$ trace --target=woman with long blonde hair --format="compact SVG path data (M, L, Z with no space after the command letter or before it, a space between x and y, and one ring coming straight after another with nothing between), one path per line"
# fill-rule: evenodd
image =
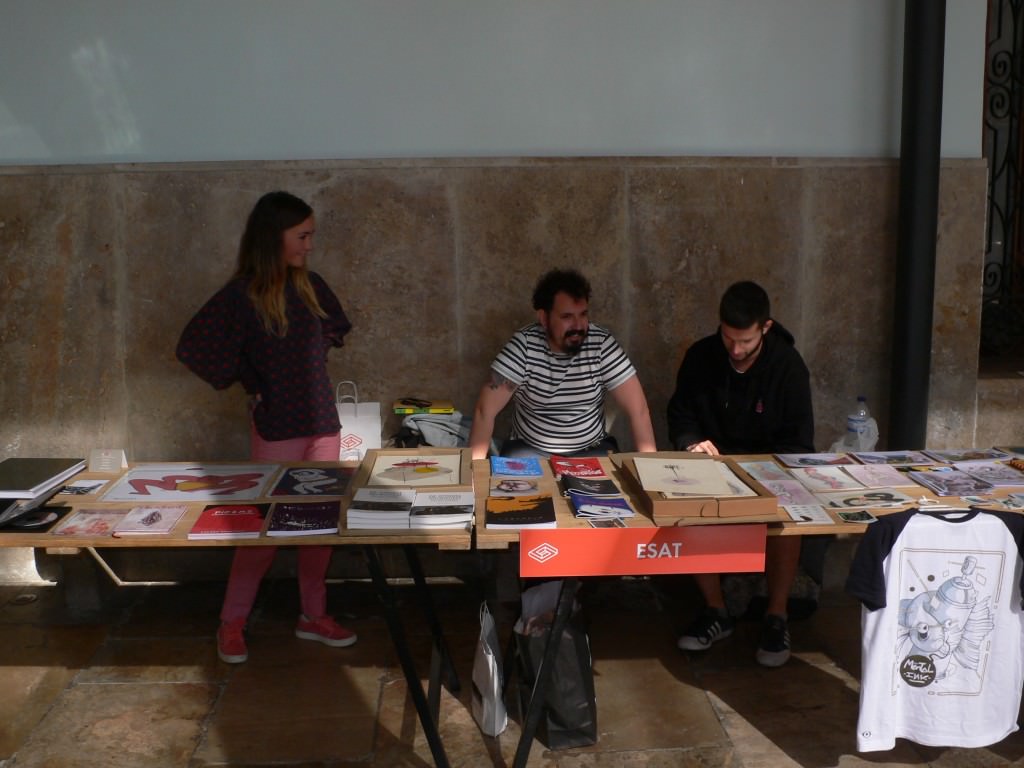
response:
M340 347L351 326L338 299L320 276L306 267L316 230L312 207L296 196L280 191L262 196L250 213L240 244L235 275L197 313L184 329L177 348L177 358L216 389L224 389L239 381L250 396L251 461L274 463L339 459L339 422L325 360L330 347ZM227 663L239 663L248 659L244 630L261 582L274 557L276 546L236 547L217 634L219 655ZM298 548L298 577L302 609L295 635L339 647L353 645L357 635L327 616L325 577L333 549L326 546L303 546Z

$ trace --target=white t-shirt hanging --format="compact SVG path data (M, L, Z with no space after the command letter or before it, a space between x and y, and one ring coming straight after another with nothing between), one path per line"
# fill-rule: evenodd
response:
M862 674L857 739L858 751L892 750L898 737L929 746L980 747L990 745L1016 731L1024 673L1024 614L1021 609L1023 574L1021 548L1024 538L1024 515L974 510L967 512L937 513L914 510L884 516L867 528L852 564L846 589L862 602Z

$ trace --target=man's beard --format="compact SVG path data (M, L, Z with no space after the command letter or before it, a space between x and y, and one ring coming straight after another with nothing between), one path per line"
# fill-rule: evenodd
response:
M586 332L580 331L572 331L565 334L563 338L562 346L565 352L571 354L577 354L581 349L586 337Z

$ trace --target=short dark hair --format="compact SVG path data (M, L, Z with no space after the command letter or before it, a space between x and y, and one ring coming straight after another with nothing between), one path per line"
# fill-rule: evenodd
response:
M751 281L742 281L733 284L725 292L722 297L719 310L720 322L732 328L745 329L755 324L762 327L770 317L770 303L768 295L760 285Z
M582 300L590 301L591 288L588 280L580 273L573 269L553 269L541 277L536 286L533 295L533 309L551 312L557 292L564 292L577 301Z

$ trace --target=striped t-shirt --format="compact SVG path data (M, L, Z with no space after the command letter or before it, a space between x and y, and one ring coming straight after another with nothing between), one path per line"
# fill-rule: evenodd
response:
M559 354L551 351L545 329L539 324L535 323L518 330L497 356L491 366L492 370L517 387L513 396L514 410L510 438L523 440L535 449L550 453L568 453L582 450L605 437L603 404L605 393L618 387L636 374L635 369L613 336L605 329L590 323L582 349L576 354Z

